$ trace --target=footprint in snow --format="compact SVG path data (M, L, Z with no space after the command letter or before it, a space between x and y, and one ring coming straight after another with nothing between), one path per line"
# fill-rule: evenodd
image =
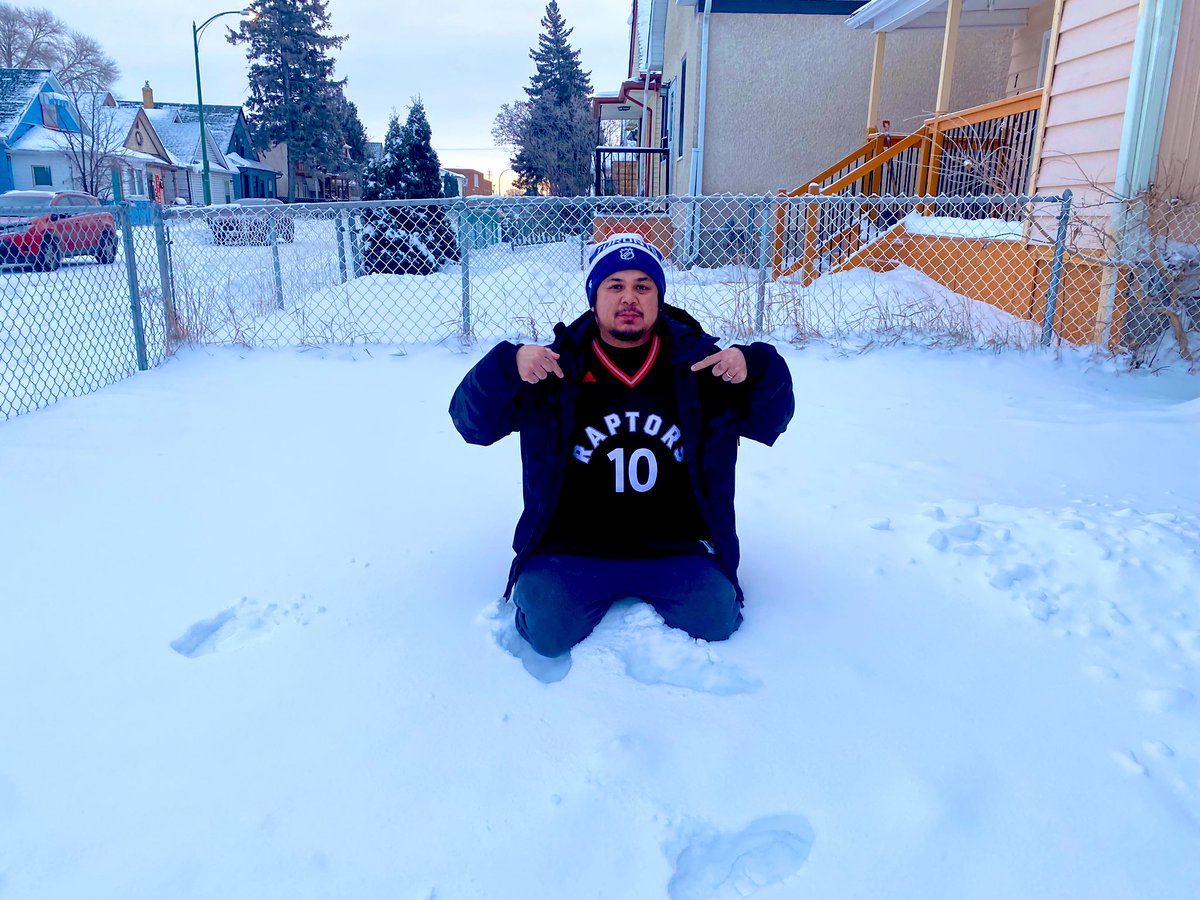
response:
M662 618L648 603L634 602L630 605L623 601L617 605L580 648L589 652L597 649L614 655L623 663L626 674L645 685L665 684L705 693L728 695L751 693L762 687L762 682L736 665L725 661L709 642L693 638L683 631L666 626Z
M212 618L197 621L182 635L170 643L171 648L185 657L194 658L219 651L235 649L256 643L266 638L282 622L290 620L306 626L312 618L300 601L287 606L272 603L264 606L250 598L243 598L237 605L224 609ZM316 609L317 614L325 612L323 606Z
M665 849L674 862L674 872L668 884L670 900L738 900L765 888L783 883L797 874L806 862L814 840L814 834L807 820L797 815L777 815L758 819L740 831L724 833L705 823L687 825L680 829Z

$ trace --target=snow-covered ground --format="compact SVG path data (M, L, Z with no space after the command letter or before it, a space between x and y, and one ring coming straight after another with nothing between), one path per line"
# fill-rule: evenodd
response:
M819 345L783 349L796 380L798 415L774 449L744 442L737 487L747 622L727 643L704 645L665 628L645 605L622 602L574 653L570 671L556 684L536 680L511 653L511 609L498 604L520 501L516 439L486 449L464 445L444 413L452 388L479 354L440 349L189 350L150 372L0 425L0 899L9 900L528 898L1054 898L1186 900L1200 886L1200 518L1195 459L1200 437L1200 381L1179 372L1130 375L1071 354L951 352L900 346L854 356Z

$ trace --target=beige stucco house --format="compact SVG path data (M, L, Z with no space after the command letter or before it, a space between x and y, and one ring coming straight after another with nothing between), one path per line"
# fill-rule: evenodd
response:
M633 0L628 80L615 92L595 98L594 113L636 123L639 147L665 148L670 171L661 194L765 194L796 187L862 143L867 127L881 128L886 119L894 133L907 134L933 112L941 35L927 29L896 36L889 48L886 89L869 122L859 100L868 92L872 74L872 35L846 27L846 17L864 4L859 0ZM1010 28L978 30L965 37L952 99L957 106L970 106L1003 94L1012 39Z

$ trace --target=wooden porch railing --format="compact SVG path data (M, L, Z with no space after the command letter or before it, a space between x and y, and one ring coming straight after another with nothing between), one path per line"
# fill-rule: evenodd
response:
M773 270L775 278L802 272L805 286L824 271L837 271L850 255L858 251L869 236L881 207L877 202L867 204L819 202L817 197L835 197L924 196L1020 194L1030 190L1032 156L1043 92L1038 90L926 120L916 133L896 139L873 133L862 146L812 179L807 185L781 195L787 198L813 197L812 202L780 202L775 212ZM914 202L908 205L928 213L927 209Z

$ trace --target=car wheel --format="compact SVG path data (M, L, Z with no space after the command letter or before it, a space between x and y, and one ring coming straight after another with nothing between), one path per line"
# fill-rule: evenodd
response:
M117 252L117 241L115 235L112 231L106 230L102 232L98 246L96 250L96 258L98 263L106 265L113 263L115 260Z
M39 253L34 262L34 270L40 272L54 272L60 267L62 259L61 248L56 238L47 235L42 241Z

